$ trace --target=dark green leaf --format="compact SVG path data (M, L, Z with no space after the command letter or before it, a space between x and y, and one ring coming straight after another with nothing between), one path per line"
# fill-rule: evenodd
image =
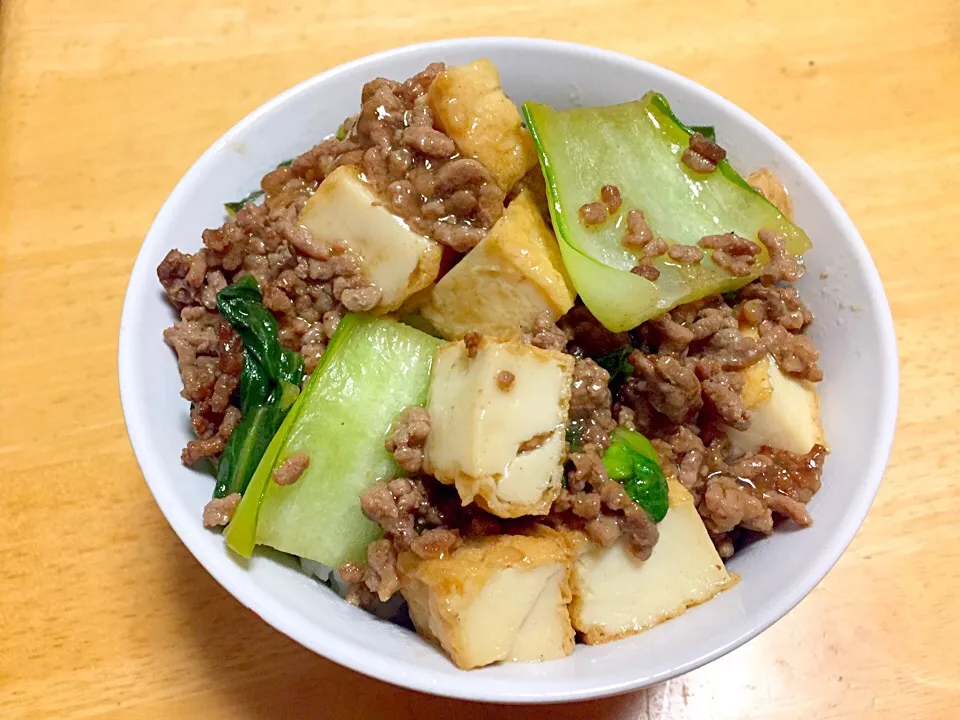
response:
M294 385L298 388L303 378L303 359L301 355L297 353L281 347L278 379Z
M250 410L266 403L271 390L270 380L262 366L251 353L244 352L244 366L241 372L239 384L241 403L241 410L245 417Z
M693 132L698 132L712 142L716 142L716 134L714 126L690 126L689 130Z
M234 430L220 459L214 496L221 498L233 493L243 494L266 448L286 414L277 405L263 405L254 409L248 413Z
M242 338L245 353L249 352L265 371L268 376L274 383L281 378L281 347L277 338L278 325L275 316L261 303L262 295L253 276L244 276L241 280L218 293L217 302L220 313L234 328Z
M235 492L243 493L267 447L299 393L303 372L303 361L300 355L281 347L277 334L278 325L274 316L262 303L262 293L255 278L248 275L217 293L218 311L232 326L243 339L244 364L239 381L240 402L243 418L231 435L219 463L215 496L222 497Z
M633 374L634 369L628 358L633 349L630 345L626 345L618 349L597 358L596 362L610 374L610 384L614 385Z
M261 197L265 193L261 190L255 190L245 197L238 201L225 203L224 206L227 211L231 216L235 216L238 211L247 204Z
M277 169L279 169L285 167L290 167L292 164L293 160L292 158L281 162L277 165Z
M582 429L582 421L574 418L567 426L565 436L566 441L569 447L569 452L580 452L583 446Z

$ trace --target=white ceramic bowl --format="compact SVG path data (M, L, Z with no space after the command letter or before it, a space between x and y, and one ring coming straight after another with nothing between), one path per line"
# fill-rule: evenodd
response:
M892 320L881 284L865 245L843 208L811 168L776 135L731 103L691 81L641 60L580 45L518 38L488 38L436 42L397 49L351 62L312 78L265 103L219 139L184 176L161 209L139 253L128 288L120 329L119 370L123 409L131 441L144 476L167 520L196 558L236 598L281 632L338 663L388 682L431 693L486 701L549 702L604 696L645 686L687 672L736 648L782 617L816 586L840 556L863 521L881 480L891 445L897 404L898 369ZM161 333L175 317L158 284L155 268L170 248L199 249L201 230L223 223L223 202L246 195L277 162L307 150L357 109L362 84L378 75L403 80L434 60L457 64L487 56L498 65L506 91L516 102L531 99L558 106L610 104L636 98L650 88L664 92L679 117L692 124L712 124L736 167L770 166L792 192L798 222L815 242L799 289L817 317L810 334L820 349L825 379L820 387L823 424L832 452L826 463L822 488L809 505L816 524L802 531L782 532L744 549L729 563L742 582L717 598L643 634L598 647L578 646L571 658L539 664L503 665L465 672L412 633L354 609L288 561L258 554L246 568L227 552L219 535L201 527L201 510L211 494L213 479L181 466L179 452L189 438L188 405L179 395L181 386L173 353L164 344Z

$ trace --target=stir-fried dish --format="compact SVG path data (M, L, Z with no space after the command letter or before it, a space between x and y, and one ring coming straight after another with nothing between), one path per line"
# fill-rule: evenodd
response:
M814 319L794 288L810 240L794 222L784 185L766 168L742 177L708 126L686 126L658 92L617 106L560 110L529 101L519 110L502 90L496 67L481 60L457 68L435 63L403 83L378 77L362 87L359 111L316 146L264 175L260 190L226 207L230 217L221 227L205 230L197 253L170 252L158 268L159 279L180 318L163 336L176 352L195 437L182 452L185 465L210 464L216 476L213 497L202 512L204 526L222 527L229 550L248 558L260 544L298 557L351 603L385 616L408 617L416 631L443 649L459 667L559 658L572 652L575 642L602 643L645 630L717 595L737 581L723 564L738 548L787 524L810 525L806 504L818 489L826 448L818 418L818 353L804 332Z

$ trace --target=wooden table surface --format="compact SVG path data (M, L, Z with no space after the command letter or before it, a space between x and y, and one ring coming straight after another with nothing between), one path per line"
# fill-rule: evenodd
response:
M727 1L697 3L626 0L560 2L370 0L276 3L216 0L3 0L0 30L0 718L421 718L711 718L960 718L960 568L957 403L960 398L960 328L952 312L960 300L960 5L957 0ZM153 216L174 184L203 149L250 110L301 79L347 60L399 44L453 36L508 33L574 40L644 57L712 87L759 118L803 154L845 204L874 255L893 308L902 360L902 400L896 445L883 487L864 526L835 569L795 611L762 636L714 664L643 692L591 703L542 708L502 708L430 698L367 679L310 653L257 619L210 579L173 534L146 489L127 440L119 406L115 361L120 310L129 270Z

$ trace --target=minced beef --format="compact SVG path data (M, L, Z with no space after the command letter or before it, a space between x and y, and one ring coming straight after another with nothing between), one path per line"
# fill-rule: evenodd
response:
M569 409L569 422L581 444L593 444L603 449L609 445L609 437L616 425L612 415L612 396L609 386L610 374L591 359L577 359L574 364Z
M226 526L232 518L241 499L240 493L233 493L221 498L215 498L208 502L204 508L203 513L203 527L217 527Z
M292 172L301 177L320 180L339 165L355 165L379 192L390 209L405 219L416 232L429 236L459 252L466 252L479 242L503 212L504 192L497 186L488 170L476 160L459 156L455 142L434 125L434 117L427 101L428 88L444 67L442 63L435 63L403 83L379 77L364 85L361 95L362 106L356 121L350 124L343 140L327 140L291 166Z
M808 458L769 448L745 458L737 458L723 428L748 429L751 415L742 401L743 370L771 355L785 373L813 382L822 378L817 351L803 332L814 319L793 288L759 279L732 295L714 296L680 306L629 333L635 349L629 358L636 370L615 392L613 412L620 424L648 435L659 452L665 474L681 482L693 495L722 557L730 557L740 539L752 532L773 532L775 517L786 517L803 526L812 521L804 506L818 486L825 451L817 446ZM753 335L742 332L740 322L756 329Z
M286 459L279 467L273 471L272 478L275 483L281 486L291 485L297 482L309 466L310 462L310 456L306 453L298 453Z
M656 525L643 508L634 502L626 493L620 484L609 479L602 461L602 448L592 443L584 446L581 451L571 454L566 472L567 486L554 503L548 521L559 527L582 530L590 540L604 547L612 545L622 536L626 537L628 550L640 560L648 559L659 537Z
M185 306L180 311L181 319L164 332L164 339L176 352L183 385L182 396L191 402L190 420L198 439L190 441L182 454L182 461L190 466L204 457L215 457L221 453L229 436L240 420L240 410L232 402L232 396L239 383L239 376L243 366L242 343L239 336L221 316L201 306Z
M650 404L658 411L675 423L681 423L693 420L703 405L700 383L695 373L681 361L669 355L648 355L636 350L629 355L629 360L646 383Z
M424 454L424 446L430 431L430 415L426 409L418 407L410 407L405 409L397 419L392 432L385 442L385 447L388 452L392 453L398 465L409 474L419 473L422 467Z
M705 236L698 241L700 248L713 250L711 257L714 263L734 276L743 276L751 274L756 261L756 257L761 251L760 245L731 232L726 234Z
M223 225L202 232L203 248L191 255L172 249L158 266L158 277L171 303L186 316L165 334L168 343L177 350L186 396L195 404L191 414L199 439L183 453L185 462L220 454L230 433L220 433L230 396L235 392L242 362L241 342L236 338L228 355L215 347L214 335L222 322L216 314L216 293L245 274L254 275L261 289L264 303L278 319L280 344L303 355L305 372L312 373L345 312L372 310L381 302L381 291L366 280L360 260L343 242L319 243L297 220L298 214L321 181L341 165L355 165L393 211L405 218L415 231L431 236L461 253L472 248L503 213L504 194L481 162L458 156L454 141L435 127L426 92L444 65L435 63L403 83L379 78L363 86L360 113L344 122L346 136L341 140L331 137L261 178L262 204L248 203ZM218 367L234 356L240 358L236 370Z
M543 349L560 351L564 350L569 339L565 331L556 324L548 311L543 311L537 317L530 332L522 334L522 341Z

